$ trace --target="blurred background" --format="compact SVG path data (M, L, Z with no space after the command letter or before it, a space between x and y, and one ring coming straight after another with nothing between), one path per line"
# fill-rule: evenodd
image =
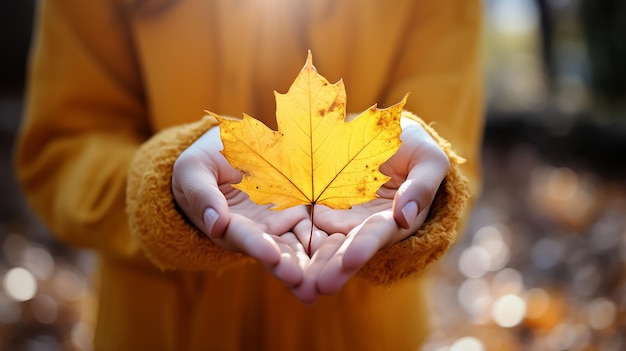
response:
M483 154L484 190L462 238L433 270L436 274L432 282L433 332L423 351L547 350L552 351L626 351L626 132L626 0L483 0L485 16L485 58L488 98ZM89 275L95 263L90 252L73 250L55 241L27 207L12 175L12 148L22 111L23 85L35 0L1 1L0 6L0 192L0 318L0 350L90 350L93 331Z

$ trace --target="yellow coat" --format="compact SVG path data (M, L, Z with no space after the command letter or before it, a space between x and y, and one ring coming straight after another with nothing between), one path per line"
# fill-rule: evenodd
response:
M482 127L482 92L480 52L480 0L413 1L363 1L206 0L150 1L136 9L124 0L58 0L41 2L31 61L26 115L18 142L16 167L29 201L55 235L71 245L96 249L99 254L99 300L95 346L97 350L416 350L428 329L421 271L452 243L467 193L462 173L470 179L470 192L478 190L478 151ZM300 304L286 289L251 259L219 249L187 223L175 207L169 189L172 163L181 151L215 123L211 118L200 119L204 110L239 117L243 111L274 127L274 90L285 92L305 61L308 48L312 50L317 70L331 81L345 80L349 112L359 112L376 103L384 107L399 101L406 92L411 93L406 107L432 125L468 163L450 170L425 226L415 235L380 252L338 294L310 306ZM445 140L429 129L455 162Z

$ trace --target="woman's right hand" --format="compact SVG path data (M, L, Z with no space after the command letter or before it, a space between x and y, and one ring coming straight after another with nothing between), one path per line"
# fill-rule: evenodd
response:
M246 194L230 185L241 181L241 173L231 167L220 152L223 148L219 134L219 127L214 127L208 131L181 154L174 164L172 179L172 191L177 204L191 222L211 239L214 243L227 250L244 253L256 259L288 287L294 287L302 281L304 268L309 264L309 256L301 242L307 242L310 234L311 222L305 206L299 206L280 211L271 211L268 206L260 206L252 202Z

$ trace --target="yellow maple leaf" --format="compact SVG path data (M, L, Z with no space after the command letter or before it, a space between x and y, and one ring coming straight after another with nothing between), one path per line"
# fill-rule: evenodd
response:
M275 93L278 131L274 131L256 119L245 114L242 120L225 119L210 112L219 121L221 138L224 146L222 153L231 165L242 173L242 181L234 186L248 194L251 200L258 204L274 204L272 209L279 210L302 204L322 204L335 209L347 209L354 205L366 202L376 198L376 191L390 178L379 171L379 166L395 153L400 145L400 116L407 96L401 102L386 109L377 109L375 105L350 121L346 121L346 94L343 80L331 85L323 76L318 74L312 63L312 56L309 51L306 63L286 94Z

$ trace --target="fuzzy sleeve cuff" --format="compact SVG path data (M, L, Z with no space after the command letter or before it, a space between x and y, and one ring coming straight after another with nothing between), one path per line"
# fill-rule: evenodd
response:
M204 270L208 269L223 270L235 265L254 261L251 257L238 253L229 252L214 244L207 236L203 234L178 210L171 192L173 165L180 154L209 129L218 123L213 117L205 117L199 121L167 129L162 131L143 144L136 154L130 168L127 189L127 209L131 231L148 257L155 265L164 270L175 269Z
M180 269L201 270L208 269L223 270L235 265L254 262L252 258L242 254L229 252L216 245L185 218L177 208L171 192L171 180L173 165L180 154L217 122L211 116L197 122L164 130L145 143L136 154L129 173L127 192L127 210L132 233L153 263L162 269ZM458 226L462 219L462 213L469 196L468 181L461 173L458 165L465 161L452 151L450 144L436 133L430 126L414 115L405 111L402 116L418 121L443 149L450 159L451 166L437 193L426 222L415 234L387 248L380 250L357 274L377 285L389 285L396 281L418 274L430 263L438 259L456 239Z
M402 116L417 121L431 136L440 146L448 156L451 166L436 195L427 219L420 229L413 235L391 246L380 250L356 275L364 278L377 285L390 285L399 280L413 276L423 271L427 265L440 258L457 238L457 231L462 219L463 212L470 195L468 180L461 173L459 166L465 161L452 151L450 143L438 135L434 129L412 113L404 111Z

